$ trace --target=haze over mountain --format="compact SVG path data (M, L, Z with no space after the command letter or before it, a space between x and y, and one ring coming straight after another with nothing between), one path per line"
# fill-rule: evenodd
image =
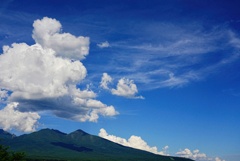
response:
M81 130L77 130L71 133L67 134L57 130L49 129L42 129L42 130L28 134L25 134L20 136L16 136L7 132L3 130L0 130L0 138L2 139L1 144L11 147L11 150L16 151L21 151L26 153L28 159L51 159L70 160L74 161L79 160L92 160L96 161L105 160L123 161L134 160L141 161L145 160L152 161L191 161L191 159L180 158L178 157L164 156L158 155L144 151L135 149L117 144L103 138L97 136L91 135Z

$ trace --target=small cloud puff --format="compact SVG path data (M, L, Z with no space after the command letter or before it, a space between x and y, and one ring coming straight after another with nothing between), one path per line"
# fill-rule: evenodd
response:
M98 136L99 136L106 139L116 143L120 144L124 146L132 147L133 148L142 150L157 154L164 155L169 155L165 152L167 152L168 146L165 146L163 149L163 151L158 151L157 147L156 146L152 147L149 146L141 137L133 135L127 140L127 139L112 135L109 135L105 129L101 128L99 133Z
M112 77L107 74L108 73L103 73L103 75L100 83L100 87L102 87L104 89L109 89L108 84L112 82Z
M124 97L128 98L139 99L143 99L145 98L141 96L137 96L135 95L139 92L138 91L137 87L133 80L130 80L126 78L121 78L118 82L116 89L112 88L111 90L108 86L108 84L112 82L112 77L106 73L103 73L103 75L100 83L100 87L102 87L104 89L111 91L112 94L115 95Z
M138 91L137 87L133 80L130 80L125 78L121 78L118 82L117 87L116 89L112 89L111 91L113 95L121 96L129 98L145 99L141 96L137 96L135 95L139 92Z
M106 48L110 47L110 45L108 41L103 42L96 45L100 48Z

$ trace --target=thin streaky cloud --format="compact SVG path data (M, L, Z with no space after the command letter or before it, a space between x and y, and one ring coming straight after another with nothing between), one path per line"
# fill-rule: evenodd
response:
M120 71L126 76L135 80L137 83L146 84L150 82L156 82L151 85L151 89L157 88L181 86L196 81L203 79L212 71L238 59L238 54L233 50L239 48L239 40L231 30L219 27L214 28L207 33L195 28L198 31L194 33L189 32L191 28L185 29L177 28L175 29L182 31L174 38L170 37L168 42L160 39L156 42L152 43L144 43L144 41L138 44L133 44L129 41L112 43L112 48L115 48L119 50L117 54L114 54L114 58L115 62L111 64L115 67L110 70L115 72ZM204 64L207 60L210 54L215 54L218 58L218 52L224 53L222 59L217 62L211 62L208 64ZM155 71L161 71L168 71L165 73L156 73ZM128 54L120 54L121 52L125 53L127 50ZM131 61L127 58L131 55ZM171 73L175 76L169 77ZM170 35L164 33L166 37ZM232 54L234 56L227 57ZM105 68L106 71L110 69ZM228 50L225 54L225 50Z
M104 41L106 42L99 43L96 45L100 48L106 48L110 47L110 45L108 41Z

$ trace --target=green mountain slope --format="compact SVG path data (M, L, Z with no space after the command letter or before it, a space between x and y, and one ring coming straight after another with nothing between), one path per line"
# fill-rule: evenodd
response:
M0 130L0 138L3 139L12 139L13 137L17 137L16 136L5 131L1 129Z
M190 161L190 159L157 155L148 152L127 147L117 144L97 136L91 135L81 130L78 130L69 134L66 134L56 130L44 129L37 132L34 132L30 134L26 134L16 137L5 137L0 132L0 136L2 144L6 145L11 147L11 150L26 152L27 158L36 159L57 159L61 160L82 161L146 161Z

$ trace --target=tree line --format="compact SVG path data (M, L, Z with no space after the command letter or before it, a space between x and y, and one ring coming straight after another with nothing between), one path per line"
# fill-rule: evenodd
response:
M0 145L0 161L26 161L25 158L25 154L22 152L15 152L9 151L9 147L3 146L5 145Z

